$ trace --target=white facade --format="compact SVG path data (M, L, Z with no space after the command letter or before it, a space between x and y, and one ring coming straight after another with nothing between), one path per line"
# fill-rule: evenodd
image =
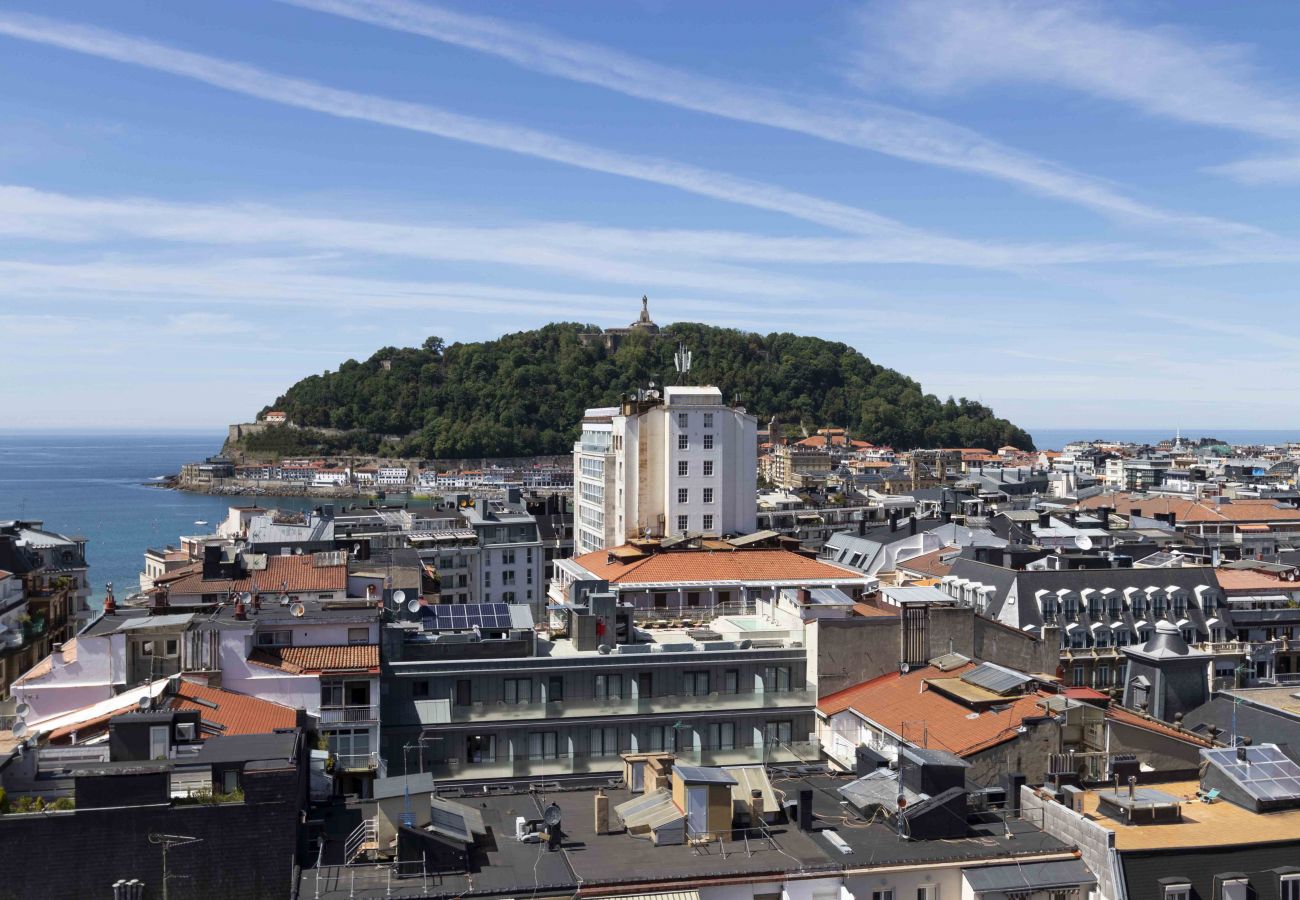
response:
M623 407L589 409L584 417L582 438L574 449L575 542L577 554L619 545L639 536L658 537L685 534L748 534L756 529L757 422L742 409L726 406L717 387L667 387L662 402L655 398L627 402Z
M377 483L381 485L398 486L407 484L409 479L409 472L408 468L401 466L380 466L377 475Z

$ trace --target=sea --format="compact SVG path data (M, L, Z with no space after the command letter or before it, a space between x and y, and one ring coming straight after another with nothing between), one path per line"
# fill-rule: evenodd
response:
M145 548L177 544L181 534L203 533L216 526L233 503L249 503L249 499L186 493L157 486L164 476L177 473L181 465L216 453L224 438L224 428L211 431L142 433L0 432L0 520L27 519L41 520L49 530L86 537L93 606L101 602L106 584L112 581L120 595L136 591ZM1073 428L1031 430L1038 448L1057 449L1074 440L1102 439L1152 443L1174 436L1174 429ZM1181 428L1185 440L1209 435L1232 444L1276 444L1300 440L1300 428L1258 430ZM283 508L304 509L320 502L303 498L258 498Z
M177 545L181 534L205 533L223 520L230 505L248 500L183 492L156 486L163 477L178 472L182 464L211 456L219 450L225 436L224 429L208 432L128 433L0 432L0 520L23 519L38 520L55 532L86 537L93 607L100 604L107 582L112 582L119 597L138 591L145 548ZM318 502L302 498L276 498L275 504L287 508L307 508Z

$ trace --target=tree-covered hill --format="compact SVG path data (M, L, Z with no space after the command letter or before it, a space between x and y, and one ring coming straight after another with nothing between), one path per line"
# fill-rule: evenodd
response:
M852 436L901 449L919 446L1034 447L1029 435L979 403L927 395L916 381L873 363L848 345L785 333L762 335L689 323L666 326L658 338L635 332L611 353L597 341L585 345L578 335L595 327L563 322L485 342L448 345L432 336L419 348L383 348L366 361L347 360L337 371L304 378L264 410L283 410L299 427L341 429L343 436L275 428L245 440L245 449L291 453L311 450L361 452L379 451L383 435L405 436L384 450L411 457L452 458L568 453L585 407L616 404L622 394L649 383L676 383L672 357L679 341L687 343L693 354L692 383L718 384L727 400L738 399L764 423L774 414L784 423L846 426Z

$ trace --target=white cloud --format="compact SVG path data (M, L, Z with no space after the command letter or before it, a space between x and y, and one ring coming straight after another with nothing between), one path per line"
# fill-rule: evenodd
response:
M247 334L254 331L254 326L249 322L237 319L225 313L187 312L168 316L162 330L170 335L188 337L204 337Z
M1114 216L1222 235L1261 233L1259 228L1213 218L1165 210L1132 199L1108 183L1001 144L970 129L940 119L884 104L784 92L752 84L732 83L665 66L601 46L562 38L537 28L405 0L281 0L297 6L423 36L490 54L531 70L694 111L787 130L912 161L990 177Z
M705 197L774 212L855 234L920 236L923 232L869 211L772 185L659 157L625 154L529 128L458 113L436 107L333 88L305 79L280 76L254 66L215 58L107 30L22 14L0 14L0 34L169 73L253 97L342 118L375 123L492 148L594 171L666 186Z

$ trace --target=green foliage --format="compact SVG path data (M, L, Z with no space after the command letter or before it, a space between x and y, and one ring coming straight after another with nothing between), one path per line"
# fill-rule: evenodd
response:
M728 400L738 399L764 423L774 414L784 423L845 426L853 437L897 448L959 446L1034 448L1029 435L975 401L926 395L916 381L875 364L845 344L785 333L757 334L690 323L669 325L658 340L642 334L629 335L612 354L597 340L586 346L578 336L594 327L563 322L481 343L447 345L432 336L419 348L383 348L366 361L347 360L337 371L303 378L266 409L281 409L302 429L270 428L245 440L245 449L285 454L375 452L383 445L380 435L406 435L398 445L387 444L384 452L410 457L455 458L569 453L585 407L616 404L623 394L650 382L669 383L675 376L671 355L681 340L693 351L692 382L718 385ZM314 428L340 429L341 435L323 435Z
M47 809L58 811L65 811L75 809L75 800L71 797L60 797L48 804Z
M242 803L245 798L243 791L240 787L229 793L215 792L208 788L193 791L189 796L175 798L176 803L182 805L206 805L226 803Z

